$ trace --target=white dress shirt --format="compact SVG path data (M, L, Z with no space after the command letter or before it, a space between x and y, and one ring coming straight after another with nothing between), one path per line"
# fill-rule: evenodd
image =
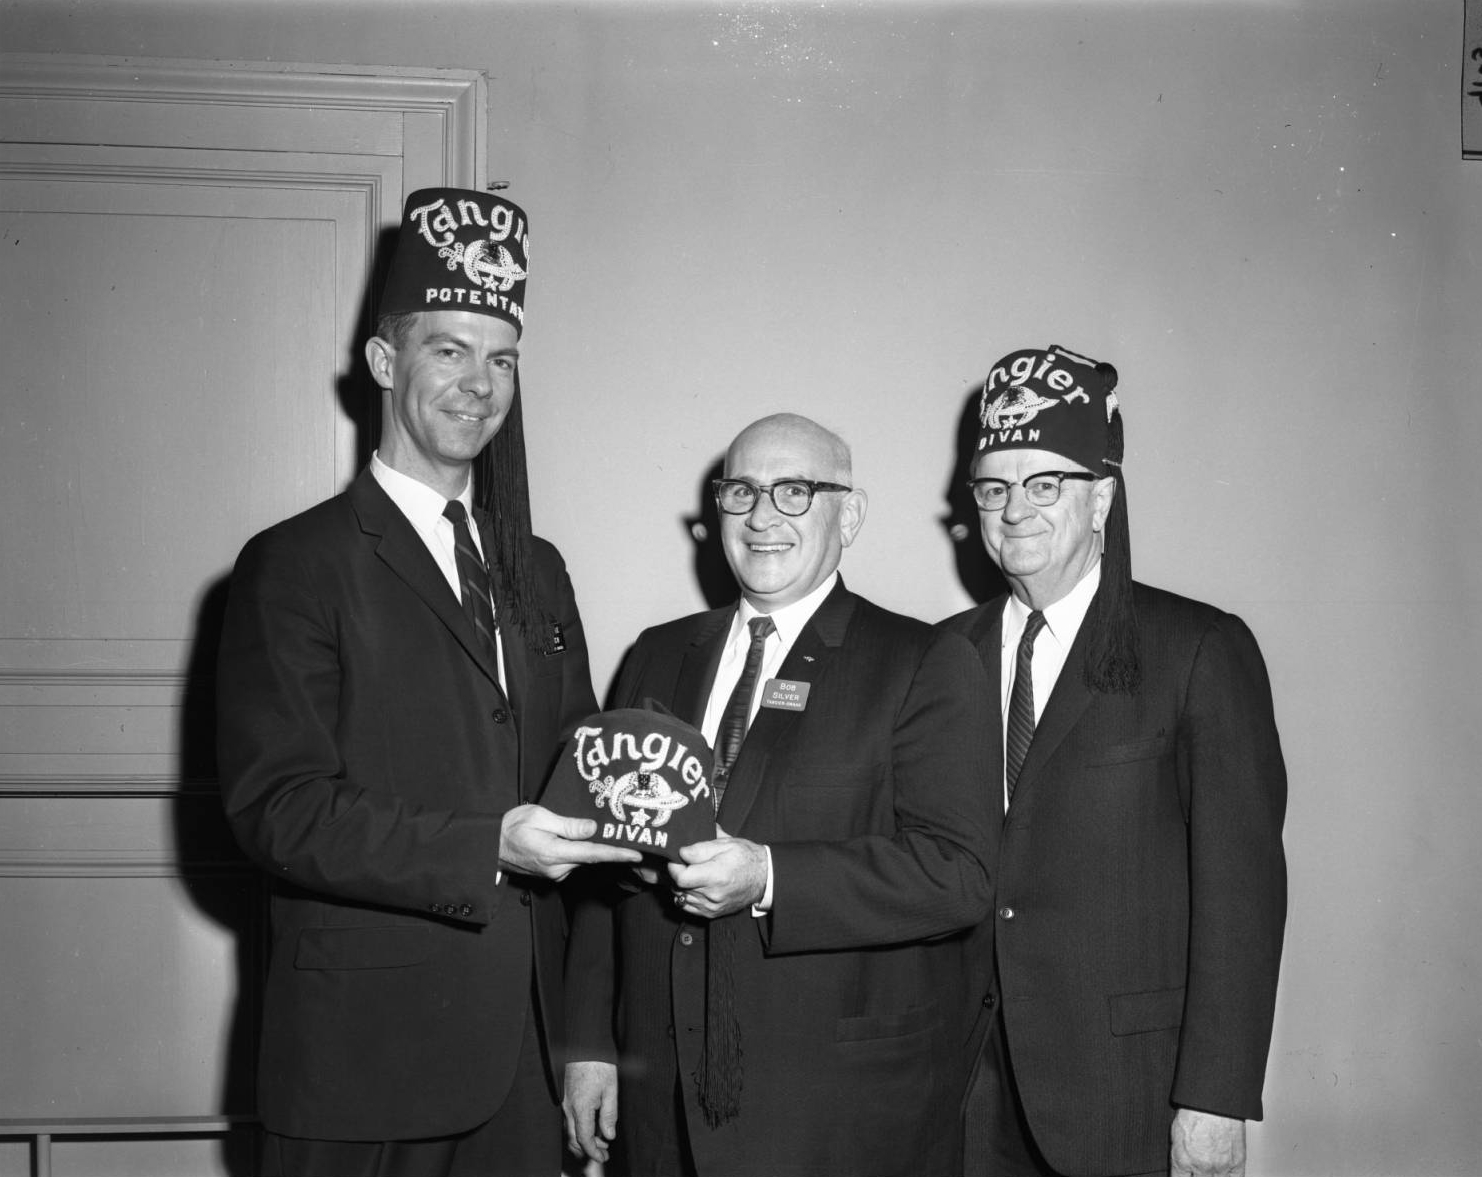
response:
M1042 610L1046 623L1035 638L1032 656L1031 671L1035 720L1037 724L1058 679L1099 584L1101 563L1100 559L1065 596ZM1031 609L1016 596L1010 595L1002 617L1001 680L1001 736L1005 737L1018 649ZM1006 779L1003 783L1004 805L1008 805Z
M835 570L823 583L799 600L770 613L775 629L766 639L762 664L748 719L748 727L757 714L764 694L763 685L776 674L804 627L837 583L838 575ZM749 621L762 614L742 596L730 628L708 701L701 730L703 735L712 748L729 699L742 672L751 641ZM773 874L770 848L764 846L767 856L767 878L763 897L753 908L753 915L761 916L770 911L773 897Z

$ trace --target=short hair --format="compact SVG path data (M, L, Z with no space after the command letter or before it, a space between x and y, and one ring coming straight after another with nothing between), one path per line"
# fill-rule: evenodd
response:
M376 336L390 343L399 351L407 346L415 319L420 312L416 311L398 311L382 314L377 321Z

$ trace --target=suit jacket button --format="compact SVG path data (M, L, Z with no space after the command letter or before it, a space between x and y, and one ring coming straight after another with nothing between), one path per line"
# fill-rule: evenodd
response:
M458 905L450 903L444 906L444 913L450 916L456 916L458 913Z
M996 999L994 993L989 993L982 999L982 1005L990 1010L994 1007Z
M530 892L527 890L521 890L520 895L520 903L524 906L530 906L532 902Z
M442 907L436 903L431 904L429 909L432 914L442 914Z
M471 905L466 903L460 906L460 914L465 917L471 916L473 909Z
M679 938L682 945L687 947L692 945L694 938L692 933L688 931L683 931Z
M1015 910L1011 907L1006 905L1000 907L997 913L1000 918L1006 921L1012 921L1015 917Z
M491 717L496 724L503 724L507 722L509 717L508 712L504 709L500 708L493 711Z

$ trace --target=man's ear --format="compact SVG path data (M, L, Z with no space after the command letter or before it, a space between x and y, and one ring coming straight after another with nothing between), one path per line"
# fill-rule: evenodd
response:
M867 511L867 494L861 489L856 488L845 495L839 522L843 547L849 547L863 525Z
M1092 526L1093 531L1098 532L1103 530L1116 494L1116 479L1109 476L1095 482L1093 492L1094 500Z
M366 342L365 353L368 366L375 381L381 388L390 390L393 386L392 366L396 352L395 346L388 341L379 337L373 337Z

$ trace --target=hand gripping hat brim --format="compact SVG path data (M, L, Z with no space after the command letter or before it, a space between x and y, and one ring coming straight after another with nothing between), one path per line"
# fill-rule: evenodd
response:
M563 750L541 800L547 808L563 816L594 819L598 825L593 840L636 850L678 862L680 847L716 837L711 784L713 753L696 728L660 711L632 707L597 713L583 720Z
M497 195L468 189L434 188L414 191L406 201L393 257L378 309L380 314L442 310L462 310L503 318L522 331L529 250L528 224L524 210Z

